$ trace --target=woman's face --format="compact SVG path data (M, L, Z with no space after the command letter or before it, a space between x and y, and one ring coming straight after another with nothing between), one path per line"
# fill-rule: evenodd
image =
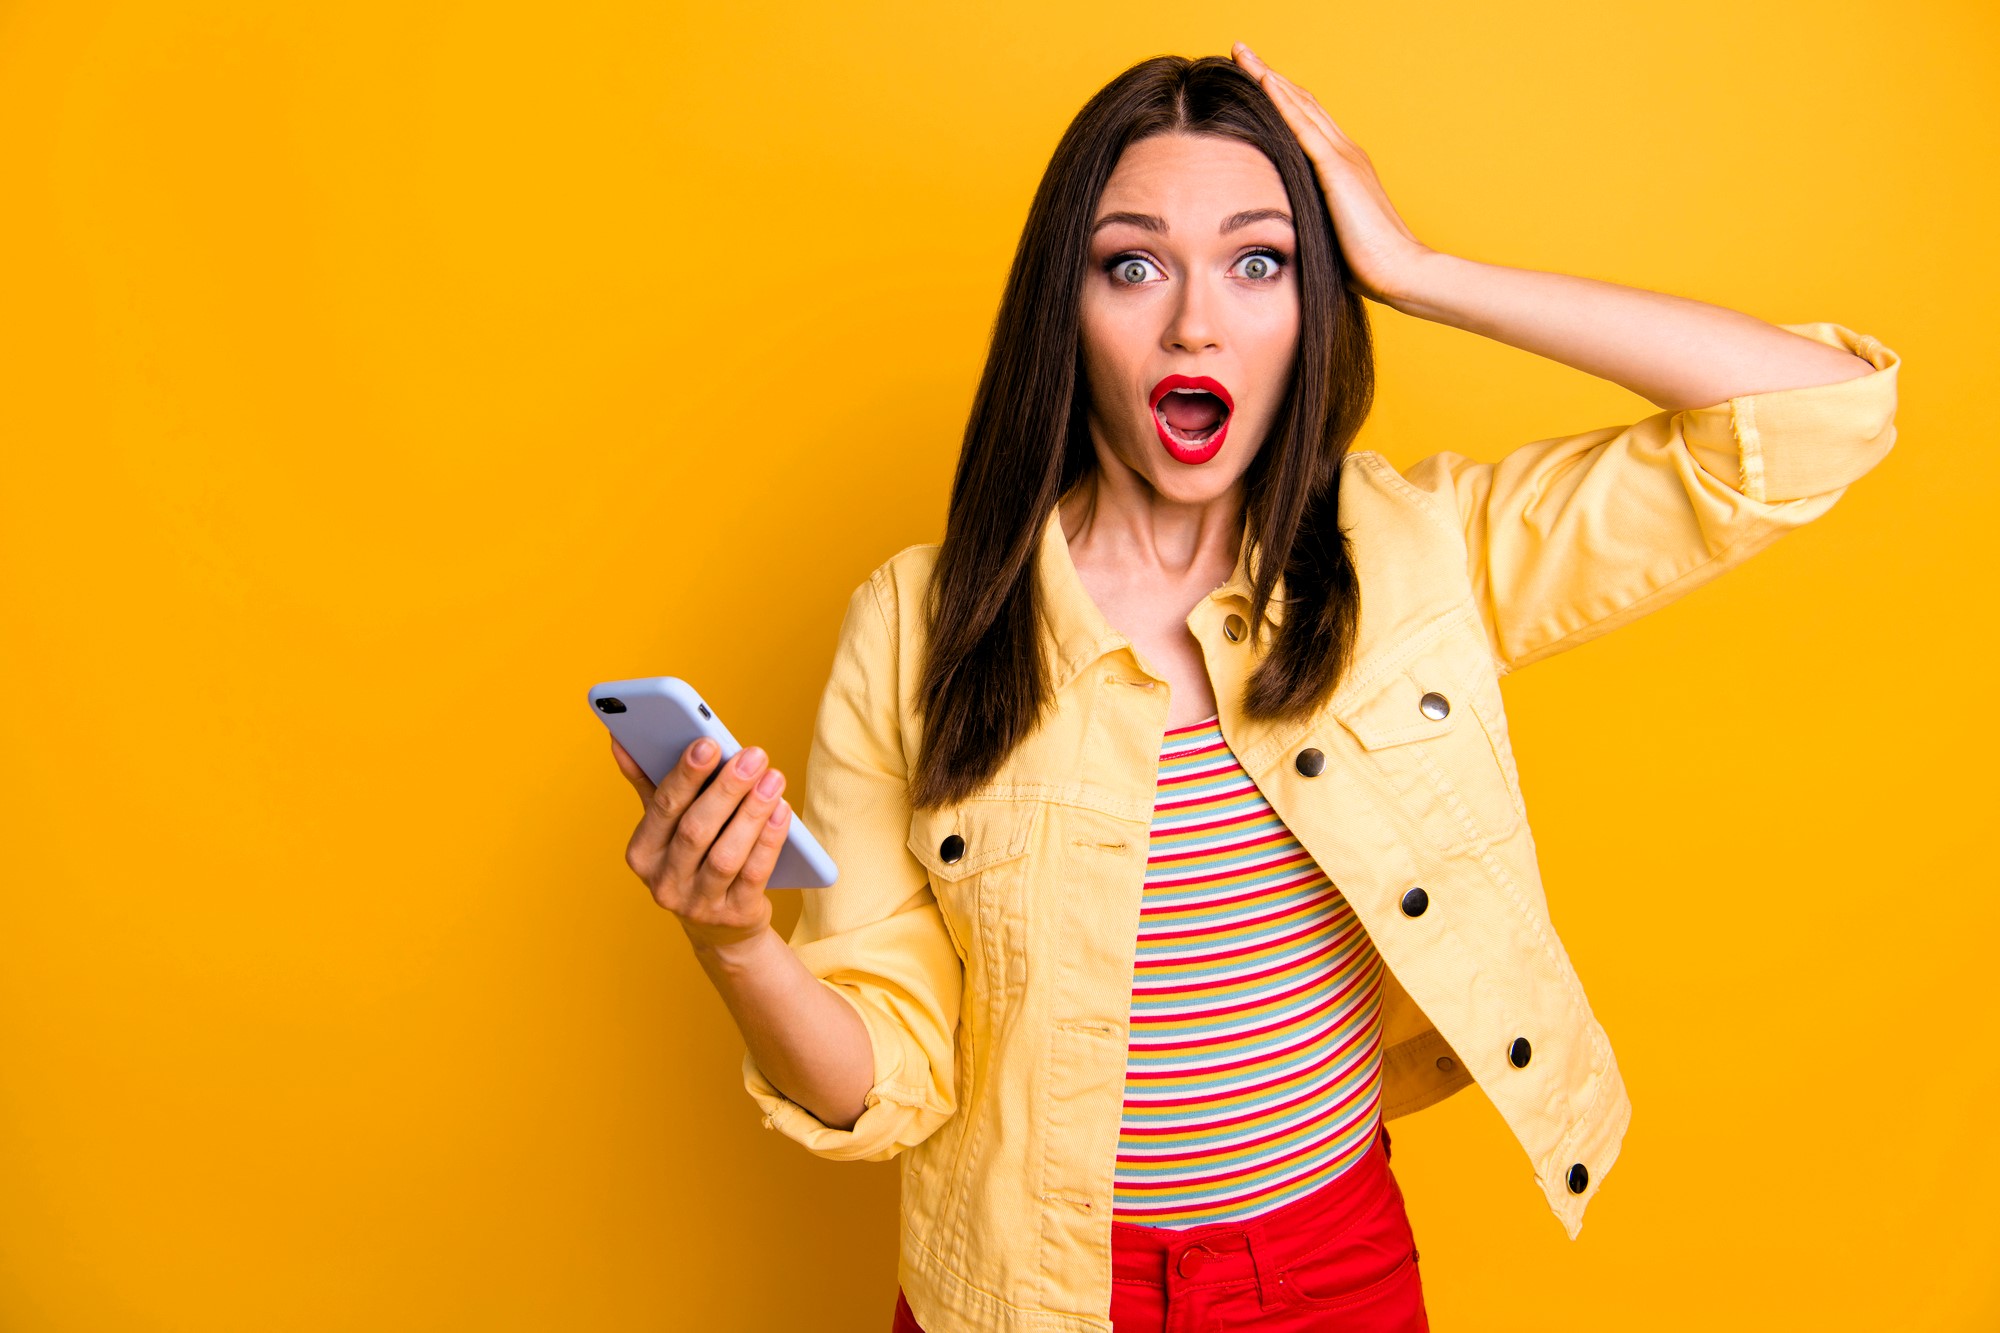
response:
M1216 499L1236 484L1261 446L1288 383L1298 337L1299 299L1294 268L1295 241L1287 195L1275 166L1259 149L1233 138L1175 133L1154 136L1128 146L1109 179L1094 220L1081 312L1081 333L1090 400L1089 425L1101 466L1114 458L1167 499L1191 504Z

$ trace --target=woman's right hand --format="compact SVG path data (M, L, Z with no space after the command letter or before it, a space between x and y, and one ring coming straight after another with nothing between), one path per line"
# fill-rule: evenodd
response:
M657 787L615 739L611 742L618 767L643 800L644 812L627 846L626 863L646 883L658 905L674 912L696 948L721 949L759 937L771 928L772 906L765 889L787 833L792 809L781 797L785 779L759 747L744 747L704 791L701 784L719 760L719 746L705 737L690 744Z

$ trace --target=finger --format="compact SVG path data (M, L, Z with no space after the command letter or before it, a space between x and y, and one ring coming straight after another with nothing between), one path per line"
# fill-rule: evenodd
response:
M1325 110L1310 91L1296 85L1291 85L1300 97L1306 110L1328 137L1337 142L1346 140L1347 137L1330 115Z
M1347 137L1309 91L1273 71L1266 91L1272 91L1274 100L1279 101L1282 109L1288 106L1296 110L1298 116L1308 123L1332 144L1348 142Z
M677 762L647 799L645 812L630 844L633 852L650 860L657 860L667 849L674 833L720 759L719 746L709 738L698 738L685 749Z
M1291 86L1274 75L1264 85L1265 90L1289 125L1298 133L1310 123L1304 112L1304 106Z
M615 760L622 774L638 793L642 801L649 800L653 793L655 785L637 763L614 737L611 742Z
M1270 68L1254 51L1247 43L1239 41L1234 44L1232 54L1252 75L1259 76L1270 73Z
M706 789L680 812L671 836L667 837L665 863L670 876L684 884L692 884L716 837L720 834L747 792L768 768L768 757L760 747L750 746L742 750L718 770Z
M695 896L718 902L726 895L742 870L757 839L777 805L785 780L781 770L769 769L761 776L714 841L694 879Z
M1303 103L1290 86L1275 78L1266 85L1266 90L1284 120L1310 156L1315 156L1321 144L1325 142L1325 135L1309 115Z
M1288 123L1317 166L1325 156L1336 154L1338 143L1319 118L1315 117L1292 85L1280 83L1274 85L1273 99Z
M1274 68L1245 43L1237 42L1235 53L1243 63L1248 72L1269 90L1273 83L1287 82Z
M781 799L756 836L756 840L737 878L737 885L758 892L765 890L787 836L792 813L789 803Z

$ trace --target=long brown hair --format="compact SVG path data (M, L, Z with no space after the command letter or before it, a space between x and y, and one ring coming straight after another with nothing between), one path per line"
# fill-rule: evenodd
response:
M1037 190L1012 265L954 474L944 538L924 602L929 637L917 690L923 737L909 788L913 808L960 802L990 778L1054 705L1051 668L1045 657L1036 558L1043 529L1058 501L1097 465L1087 427L1088 390L1082 364L1080 312L1091 225L1107 181L1128 145L1163 132L1226 136L1257 147L1276 165L1293 210L1301 319L1290 383L1270 432L1246 474L1245 522L1252 544L1251 642L1263 631L1281 571L1286 591L1271 647L1246 683L1242 712L1260 720L1304 716L1328 697L1350 663L1359 616L1359 586L1347 535L1336 523L1340 466L1373 401L1372 338L1362 297L1350 285L1312 164L1275 106L1254 80L1227 58L1159 56L1132 66L1091 97L1062 136Z

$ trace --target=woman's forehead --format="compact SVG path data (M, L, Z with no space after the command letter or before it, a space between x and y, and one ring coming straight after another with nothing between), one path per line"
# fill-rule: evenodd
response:
M1119 214L1150 216L1168 224L1195 225L1212 232L1222 220L1250 209L1288 212L1288 198L1276 167L1261 150L1241 140L1212 135L1164 134L1141 140L1127 147L1107 182L1094 222Z

